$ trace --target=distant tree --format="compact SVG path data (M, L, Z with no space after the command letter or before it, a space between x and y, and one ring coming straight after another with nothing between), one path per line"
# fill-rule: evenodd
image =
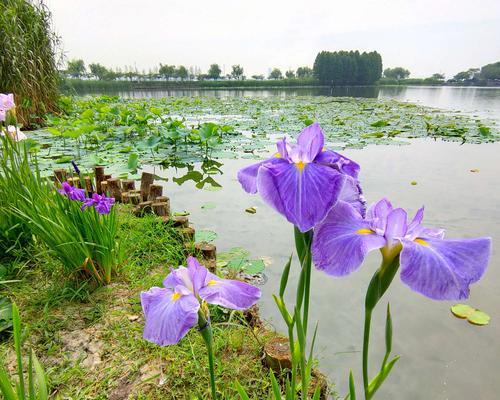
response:
M82 59L75 59L68 61L67 69L67 73L72 76L78 78L85 74L86 70L84 62Z
M324 85L368 85L373 84L380 79L382 72L382 60L380 54L375 51L369 53L356 51L341 51L333 52L321 51L317 56L315 60L313 69L315 77Z
M455 80L461 82L468 81L476 79L479 74L480 70L479 68L470 68L469 70L460 72L456 74L453 78Z
M222 71L218 64L214 63L215 64L211 64L207 74L209 78L214 79L219 79Z
M187 79L188 75L188 71L186 67L182 66L179 66L175 71L175 76L183 80Z
M102 80L105 78L108 73L108 72L107 68L98 63L91 63L93 64L89 64L89 68L92 75L94 75L97 79Z
M175 72L175 66L173 65L164 65L160 64L159 73L162 76L166 79L168 80L174 76Z
M287 79L291 79L295 78L295 74L294 71L290 70L288 70L287 72L286 70L285 76Z
M283 76L281 70L277 68L274 68L270 73L268 79L278 80L279 79L283 79Z
M240 80L238 79L242 79L244 71L244 69L239 65L233 65L232 68L231 76L235 79Z
M264 79L264 75L252 75L252 79L257 80L262 80Z
M444 81L445 79L445 75L441 73L435 73L429 78L428 79L436 81Z
M386 78L399 80L402 79L407 79L410 75L410 71L402 67L395 67L393 68L388 68L384 70L383 74Z
M499 80L500 78L500 61L498 62L486 65L481 68L480 76L482 79L491 80Z
M313 71L310 67L304 66L306 67L301 67L297 68L296 75L299 78L303 78L312 77L313 75Z

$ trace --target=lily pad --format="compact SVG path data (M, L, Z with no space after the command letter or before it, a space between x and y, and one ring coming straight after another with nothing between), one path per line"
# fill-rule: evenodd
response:
M216 204L212 202L209 202L204 204L201 207L202 210L207 210L214 209L216 208Z
M452 305L451 310L452 314L457 317L463 319L467 319L468 322L475 325L480 325L480 326L488 324L490 320L490 316L484 312L480 310L474 308L468 305L462 304L457 304L453 306Z
M214 241L217 237L217 233L213 231L207 230L197 230L195 233L195 241L198 242L210 242Z
M256 207L252 206L253 207L249 207L245 209L245 212L252 214L255 214L257 212Z
M265 269L265 265L263 260L250 260L244 265L243 270L246 273L250 275L255 275L260 273Z

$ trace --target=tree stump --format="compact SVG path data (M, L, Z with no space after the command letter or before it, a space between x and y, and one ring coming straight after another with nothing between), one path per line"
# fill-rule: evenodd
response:
M138 209L138 215L142 216L143 215L152 213L152 204L154 204L150 201L142 201L144 202L140 202L137 207Z
M61 184L67 180L67 173L66 169L62 168L58 169L55 169L54 172L55 181L58 186L63 185Z
M152 209L155 215L162 216L164 217L169 215L169 209L167 203L152 203Z
M189 220L187 216L174 216L171 220L174 228L185 228L189 227Z
M279 372L284 369L291 369L292 365L290 349L289 342L288 338L279 336L271 339L265 343L264 348L265 357L264 361L267 367L271 369L276 372Z
M127 204L129 203L129 192L121 192L121 199L122 203Z
M134 190L135 190L135 180L131 179L126 179L122 180L122 187L123 191L127 191L128 192Z
M133 193L129 192L128 195L128 199L130 203L134 205L138 205L140 203L141 197L140 193Z
M107 179L107 188L109 192L111 197L114 197L117 202L121 201L121 188L120 179L118 178L109 178L111 179Z
M85 182L85 188L88 195L89 196L91 196L93 192L93 187L91 178L89 176L85 176L84 180Z
M103 195L107 195L108 191L108 184L106 180L105 180L101 182L101 194Z
M95 166L94 169L95 178L96 186L96 191L98 194L102 194L102 191L101 184L105 179L104 167L102 166Z
M202 262L209 271L216 274L216 246L213 244L205 242L201 242L199 243L195 243L195 252L202 255L203 262Z
M167 196L159 196L156 198L156 202L168 202L169 204L170 200Z
M183 227L185 228L180 228L179 232L183 237L184 242L188 242L190 243L194 242L195 236L195 229L192 227Z
M110 174L105 174L104 176L105 180L111 179L112 177L112 175Z
M141 178L141 197L143 201L147 201L149 196L150 191L150 187L153 183L154 181L154 174L152 174L147 172L143 172Z
M163 187L161 185L157 185L153 184L151 186L150 184L150 189L148 197L148 200L156 202L156 198L162 196Z

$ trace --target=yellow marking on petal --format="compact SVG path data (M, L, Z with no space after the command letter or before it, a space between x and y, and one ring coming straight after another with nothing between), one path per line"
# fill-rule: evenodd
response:
M278 152L274 154L274 157L277 158L281 158L281 154Z
M360 235L365 235L374 234L376 233L372 230L367 228L361 228L357 230L356 233Z
M210 280L207 284L208 286L212 286L220 282L216 280Z
M426 241L422 239L418 238L414 240L414 242L423 246L429 246L429 243Z
M300 161L296 163L295 164L295 165L299 171L303 171L303 170L307 164L307 163L302 162L304 161Z
M173 293L171 299L172 297L172 301L176 301L179 300L182 296L182 294L180 293Z
M322 152L325 152L326 151L326 147L323 147L322 150Z

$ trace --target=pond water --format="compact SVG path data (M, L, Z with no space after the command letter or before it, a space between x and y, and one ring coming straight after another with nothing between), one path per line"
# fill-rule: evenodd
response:
M467 303L491 314L491 325L484 327L473 326L452 316L449 309L453 303L432 301L408 289L397 277L375 313L373 323L371 364L373 377L380 364L384 350L385 304L391 302L394 328L393 353L402 357L377 396L381 399L496 399L499 393L500 327L500 223L500 163L498 159L500 143L475 144L428 139L400 138L406 146L369 144L362 149L345 149L344 154L358 162L362 168L360 178L369 204L386 195L396 205L414 213L422 204L426 206L425 225L447 228L447 237L492 236L493 252L489 268L484 278L472 287L471 298ZM216 230L218 251L225 251L233 247L243 247L250 251L253 258L268 257L272 261L266 272L268 283L263 285L262 316L282 332L286 331L270 295L277 292L282 269L288 257L293 251L293 230L291 225L262 202L259 197L246 194L236 180L236 170L254 161L246 159L222 159L221 174L211 175L223 188L217 191L196 189L194 181L187 181L181 186L171 179L184 176L188 171L184 168L148 167L159 175L169 178L165 189L175 211L189 210L195 229ZM363 268L345 279L333 279L315 270L312 277L311 321L319 321L316 354L320 361L320 369L329 375L341 395L346 394L349 369L353 369L358 386L362 385L360 365L361 355L364 294L369 281L380 261L378 252L374 252L367 259ZM258 91L240 90L141 91L108 93L131 98L159 98L167 96L260 97L318 95L365 97L406 101L488 119L500 124L500 88L419 87L401 87L339 88L331 93L316 89ZM257 214L247 214L244 208L257 206ZM298 264L295 259L291 282L297 277ZM208 203L215 203L215 208L202 206ZM295 293L291 285L288 293ZM202 169L199 163L194 168Z
M426 206L425 222L430 226L447 227L447 237L458 237L487 235L493 237L493 256L485 278L473 287L469 304L488 312L493 319L488 327L473 326L452 316L448 308L454 303L432 301L411 291L397 277L374 315L371 360L374 374L383 356L384 338L385 305L389 300L392 309L394 329L393 353L403 356L378 394L380 399L494 399L500 390L500 382L497 378L500 355L500 310L498 306L500 298L500 226L498 222L500 203L498 151L500 143L478 145L454 143L417 138L408 146L369 146L361 150L349 150L344 153L359 162L362 168L361 180L369 203L387 195L395 204L414 212L422 205ZM293 234L291 225L262 202L259 197L244 193L235 177L237 169L248 164L250 160L226 160L221 174L213 177L224 187L218 191L199 190L189 183L180 186L170 181L166 183L166 192L171 198L173 210L190 210L195 228L213 230L218 233L217 244L220 252L240 245L249 250L255 258L262 256L271 257L272 263L266 271L269 281L263 288L262 313L278 330L284 332L284 326L271 297L278 289L281 270L292 251ZM379 262L379 255L375 251L368 258L361 270L344 279L333 279L316 270L313 274L312 313L311 321L319 321L318 338L316 353L320 360L320 368L336 383L340 394L345 394L349 369L353 369L357 382L361 384L360 369L364 291ZM170 177L183 175L183 170L160 170L156 166L155 173ZM252 215L243 211L250 206L257 206L257 213ZM204 203L216 203L214 209L201 209ZM292 274L297 277L298 265L296 260Z
M153 98L191 96L235 97L304 96L316 95L340 97L355 97L389 99L412 102L427 106L439 108L445 110L463 112L483 118L493 119L500 123L500 87L462 87L440 86L353 86L351 87L338 87L333 89L319 88L308 88L261 90L151 90L83 92L78 94L104 94L117 95L127 98Z

